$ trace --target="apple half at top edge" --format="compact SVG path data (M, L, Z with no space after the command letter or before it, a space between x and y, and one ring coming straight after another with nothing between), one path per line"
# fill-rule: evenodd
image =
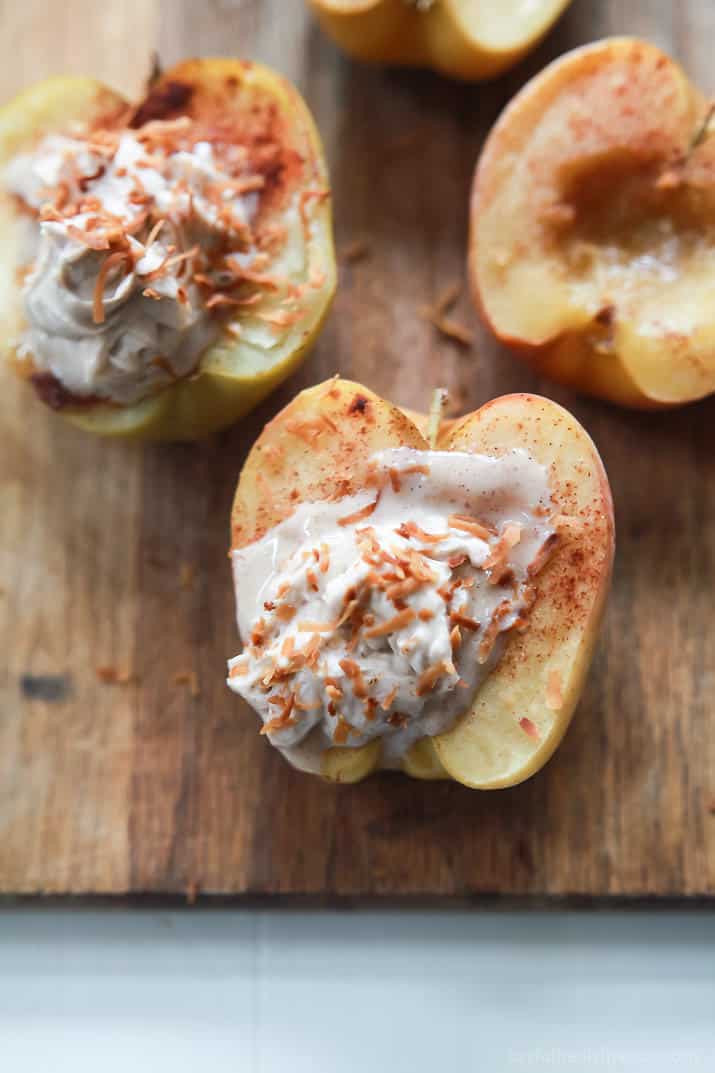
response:
M651 43L633 38L614 37L579 47L555 60L528 82L508 104L487 137L475 171L470 212L469 265L474 300L492 333L541 374L569 387L635 409L657 410L678 406L715 392L715 326L708 314L715 269L715 248L709 223L715 206L715 141L703 135L708 103L676 62Z

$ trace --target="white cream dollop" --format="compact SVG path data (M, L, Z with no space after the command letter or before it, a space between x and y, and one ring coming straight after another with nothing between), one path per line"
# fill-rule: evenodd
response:
M39 221L26 259L31 268L23 284L23 299L27 328L18 346L18 356L31 358L37 371L52 373L71 395L107 399L119 404L132 404L192 371L217 332L217 323L209 317L191 270L192 257L171 260L196 246L205 251L228 234L244 237L257 209L257 192L238 194L226 183L220 214L213 191L229 177L215 158L210 142L199 141L189 150L170 152L153 145L149 152L137 132L123 131L113 152L82 138L50 134L32 152L16 156L4 170L3 187L37 212L62 189L70 203L96 200L96 208ZM98 276L109 254L108 248L93 249L81 235L97 236L105 228L108 214L116 218L118 228L130 233L128 255L108 269L102 290L102 321L97 323L95 298ZM145 222L149 210L149 220L164 217L167 221L157 233ZM255 251L248 250L242 255L250 261ZM155 277L154 272L167 261L164 270Z
M380 492L374 488L340 501L302 504L292 516L254 543L232 553L238 620L244 652L230 661L229 686L259 713L270 741L296 766L317 772L321 752L332 745L359 746L378 736L383 739L382 765L396 767L409 746L420 738L446 731L465 710L500 656L506 631L525 624L534 592L530 580L555 537L548 523L550 495L546 470L521 449L499 457L401 448L379 452L373 459Z

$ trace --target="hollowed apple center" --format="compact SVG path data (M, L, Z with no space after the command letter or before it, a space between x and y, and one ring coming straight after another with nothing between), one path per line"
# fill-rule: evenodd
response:
M559 196L544 214L544 222L573 303L592 317L606 347L617 321L630 321L632 329L646 335L688 331L712 317L712 288L715 269L715 185L690 182L682 165L669 168L660 161L639 159L624 150L586 159L563 169L558 178Z

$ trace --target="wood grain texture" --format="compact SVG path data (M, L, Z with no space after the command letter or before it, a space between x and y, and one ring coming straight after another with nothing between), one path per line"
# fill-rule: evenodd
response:
M350 63L322 38L299 4L276 0L141 0L110 6L75 0L63 5L1 3L3 31L0 89L3 97L46 75L68 70L99 75L128 92L138 88L156 46L166 63L197 53L235 53L272 63L298 83L316 114L333 173L338 246L365 238L370 256L343 267L339 295L317 350L299 375L240 427L204 445L137 448L92 441L49 414L6 374L2 382L2 461L0 465L0 683L0 892L13 893L213 892L227 894L529 896L715 895L715 721L715 638L711 608L715 581L715 398L667 416L630 415L539 382L484 335L464 295L456 312L478 335L471 354L437 338L417 309L464 272L468 184L482 139L502 106L531 73L565 49L609 33L638 33L673 51L707 92L715 90L710 58L715 8L708 0L577 2L535 55L491 87L464 87L424 74L377 71ZM255 720L224 685L225 659L238 649L227 559L229 507L240 464L263 422L299 388L339 370L406 406L425 407L431 386L446 383L463 410L512 389L540 390L575 410L602 451L615 493L619 539L613 594L590 683L563 747L542 774L517 789L489 794L386 775L357 787L334 788L292 772L257 734ZM94 669L107 663L133 672L134 684L102 685ZM181 671L196 671L199 696L173 679ZM190 588L178 583L184 562L197 570Z

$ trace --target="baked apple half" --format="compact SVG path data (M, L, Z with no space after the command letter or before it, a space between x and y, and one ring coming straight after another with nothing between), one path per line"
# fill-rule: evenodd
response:
M416 778L451 778L476 789L512 786L541 768L563 737L584 683L609 583L614 543L612 503L606 474L592 440L572 416L550 400L528 395L504 396L450 425L430 443L407 414L360 385L337 378L302 392L266 426L243 466L232 511L232 556L242 653L229 661L228 685L260 715L263 733L295 766L337 782L356 782L379 768L402 770Z
M334 293L335 274L328 178L319 138L306 105L293 87L268 68L227 58L184 61L154 81L144 99L134 106L98 82L81 78L52 79L29 89L0 111L0 272L0 329L7 358L45 402L74 424L101 435L162 439L193 439L228 425L248 411L295 368L315 339Z
M346 52L364 61L383 64L430 68L457 79L475 81L492 78L514 65L537 44L568 5L571 0L501 0L497 3L480 0L307 0L326 31Z
M470 267L476 300L493 332L544 375L566 385L627 406L655 409L683 404L715 392L715 322L710 295L715 281L715 141L708 132L712 108L678 65L656 47L641 40L614 37L573 51L557 60L529 82L503 112L488 138L476 169L471 206Z

